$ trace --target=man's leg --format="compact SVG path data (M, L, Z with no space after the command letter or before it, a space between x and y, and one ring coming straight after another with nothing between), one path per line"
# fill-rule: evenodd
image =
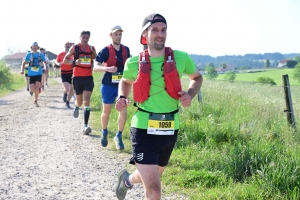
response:
M39 106L37 102L38 101L40 86L41 88L41 82L37 81L36 81L34 85L34 90L35 88L34 93L34 98L35 96L34 102L36 106Z
M112 106L112 104L108 104L102 103L102 107L101 120L102 130L102 134L100 140L102 146L105 147L107 146L108 142L107 138L108 132L107 125L108 127L109 117L111 112Z
M45 72L45 82L46 84L44 85L48 86L48 69L46 69Z
M84 107L84 125L83 132L86 136L87 135L91 132L91 128L88 125L88 123L90 115L90 100L92 93L93 92L87 91L84 90L83 93L84 103L83 101Z
M66 102L67 100L69 89L70 87L68 82L64 82L66 81L64 79L63 86L64 90L63 95L63 101ZM64 76L63 74L62 76Z
M127 109L122 110L124 111L119 112L118 121L118 131L115 137L114 136L114 140L116 144L116 148L120 150L124 150L124 145L122 139L122 133L124 129L126 123L127 117Z

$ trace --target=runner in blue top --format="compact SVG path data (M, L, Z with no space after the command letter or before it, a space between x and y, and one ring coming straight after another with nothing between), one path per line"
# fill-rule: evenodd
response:
M37 102L39 94L41 90L40 88L41 86L41 82L43 71L46 67L45 58L43 53L38 52L39 47L37 42L34 42L31 47L31 52L28 52L25 57L25 63L24 61L21 67L21 74L24 74L24 68L26 63L29 63L28 69L28 73L30 88L30 92L35 94L34 95L34 103L37 108L39 106Z
M96 57L97 65L94 69L95 72L105 72L103 76L101 89L102 99L102 107L103 107L101 116L102 130L102 135L100 140L103 147L106 147L108 143L107 138L108 131L107 127L112 106L114 104L115 100L118 95L118 86L124 70L124 66L125 62L130 56L130 51L128 47L121 44L121 41L123 29L118 25L117 25L112 28L110 32L110 36L112 40L112 43L101 50ZM122 133L126 122L127 116L127 112L128 111L124 110L119 113L118 120L118 131L114 139L116 146L117 150L124 150L124 145L122 139Z

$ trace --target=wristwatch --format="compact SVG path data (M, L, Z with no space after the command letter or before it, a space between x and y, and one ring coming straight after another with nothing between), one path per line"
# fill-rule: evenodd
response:
M117 101L121 98L127 99L126 96L122 95L120 95L117 100Z

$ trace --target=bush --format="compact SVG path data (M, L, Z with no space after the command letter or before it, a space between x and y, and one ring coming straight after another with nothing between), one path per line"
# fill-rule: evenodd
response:
M5 66L4 62L1 62L0 65L0 88L6 88L12 83L13 79L13 77L9 69Z
M226 72L224 78L225 80L233 82L235 80L236 76L237 75L233 72Z
M268 84L272 85L276 85L275 81L273 79L266 77L259 77L256 81L257 83Z

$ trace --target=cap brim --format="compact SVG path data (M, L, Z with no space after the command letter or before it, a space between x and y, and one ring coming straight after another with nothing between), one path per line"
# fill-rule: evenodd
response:
M125 32L121 29L116 29L110 32L113 33L119 30L122 32Z
M145 37L141 36L140 43L143 45L147 45L147 41Z

